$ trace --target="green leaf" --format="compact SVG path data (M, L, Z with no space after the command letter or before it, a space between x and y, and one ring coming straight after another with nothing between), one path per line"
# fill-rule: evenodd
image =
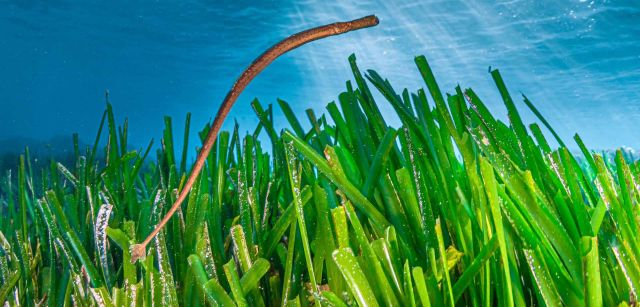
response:
M341 248L333 251L333 259L342 273L355 299L360 306L379 306L371 287L350 248Z

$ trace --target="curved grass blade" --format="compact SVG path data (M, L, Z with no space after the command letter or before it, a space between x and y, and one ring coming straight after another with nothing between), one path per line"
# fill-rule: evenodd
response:
M209 303L215 306L219 306L230 307L235 306L234 302L217 282L215 279L208 280L207 276L201 261L197 255L190 255L187 259L194 275L196 278L196 282L199 286L201 290L205 295L206 298Z
M353 295L360 306L379 306L372 289L350 248L341 248L333 251L333 259L342 273Z

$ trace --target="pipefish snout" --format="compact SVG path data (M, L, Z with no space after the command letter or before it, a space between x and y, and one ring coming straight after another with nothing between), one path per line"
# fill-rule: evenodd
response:
M180 206L190 191L200 173L215 142L219 131L232 106L245 88L260 72L281 55L307 43L320 39L378 25L379 21L375 14L346 22L338 22L306 30L292 35L274 45L259 56L243 72L233 85L223 101L214 119L212 126L198 155L186 183L180 192L176 200L167 213L143 242L131 246L131 260L133 263L146 255L146 247L155 236L160 232Z

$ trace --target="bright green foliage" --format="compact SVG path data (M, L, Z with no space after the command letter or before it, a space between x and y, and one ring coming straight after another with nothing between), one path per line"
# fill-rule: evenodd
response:
M373 70L362 76L353 55L349 59L356 80L327 107L327 115L318 117L309 109L307 129L285 101L277 101L292 129L276 132L271 108L253 100L252 106L261 124L252 133L241 137L239 128L221 133L203 171L182 209L153 241L144 260L132 265L128 248L148 234L172 204L188 173L188 144L177 154L171 119L165 118L165 130L155 160L149 157L153 143L142 151L129 150L126 124L117 126L109 103L93 147L82 151L75 136L76 165L64 165L51 161L49 169L32 169L28 150L19 162L17 176L8 173L0 189L0 300L12 305L131 305L307 306L317 304L332 306L362 305L381 306L522 306L533 305L610 306L635 304L640 287L639 186L640 166L619 150L614 158L592 154L577 135L575 139L585 157L575 157L526 96L522 105L513 100L497 70L490 72L508 112L509 123L496 119L474 91L457 88L445 96L440 90L424 56L415 59L427 90L397 91ZM402 123L401 127L389 128L378 106L389 103ZM517 106L527 105L549 133L543 132L538 124L524 125ZM260 140L261 133L270 139L270 151ZM104 131L108 140L103 152L99 146ZM183 136L189 138L189 116ZM552 143L545 140L545 133L556 137ZM385 101L375 101L376 89ZM198 136L206 136L207 126ZM548 144L561 144L555 150Z

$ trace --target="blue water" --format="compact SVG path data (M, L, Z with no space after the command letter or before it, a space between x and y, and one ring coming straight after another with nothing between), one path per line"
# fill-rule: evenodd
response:
M151 138L160 139L164 115L173 116L175 129L180 129L186 112L193 112L192 124L199 128L209 121L236 77L262 51L282 38L309 27L375 13L382 20L378 27L312 43L278 59L251 84L235 106L226 127L236 118L244 130L253 130L257 121L248 103L256 96L266 105L279 97L291 103L295 111L303 117L305 109L312 108L318 113L343 90L345 81L352 78L347 61L348 54L356 53L361 69L375 69L399 89L406 87L412 90L423 87L412 57L422 54L427 56L443 89L450 92L456 84L475 89L495 113L505 119L505 111L488 73L488 67L499 68L513 96L519 99L519 91L528 95L567 142L578 131L588 145L595 148L640 147L637 124L640 119L640 2L635 0L609 1L401 1L375 1L364 4L339 1L74 1L56 0L0 1L0 139L35 141L65 138L77 131L85 142L93 141L104 106L104 92L108 90L119 122L129 118L130 140L134 147L145 146ZM520 104L524 119L531 122L535 118ZM276 120L285 123L281 112L276 112Z

